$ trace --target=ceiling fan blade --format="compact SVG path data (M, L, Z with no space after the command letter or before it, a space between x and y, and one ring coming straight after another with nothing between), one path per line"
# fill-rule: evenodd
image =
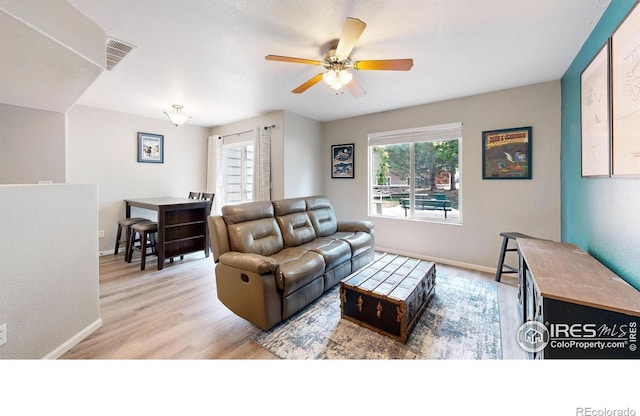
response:
M274 55L269 55L265 56L266 60L286 62L306 64L315 65L320 65L323 63L320 61L301 58L297 58L284 56Z
M366 93L359 84L354 77L349 83L345 85L346 87L355 98L361 97L365 95Z
M317 83L321 80L322 80L323 74L324 73L320 73L304 83L297 87L296 89L292 90L292 92L297 94L302 93Z
M368 60L358 61L353 64L353 68L357 70L398 70L407 71L411 69L413 65L413 59L392 59L390 60Z
M346 19L336 50L335 55L339 60L343 60L347 59L366 26L365 23L358 19L350 17Z

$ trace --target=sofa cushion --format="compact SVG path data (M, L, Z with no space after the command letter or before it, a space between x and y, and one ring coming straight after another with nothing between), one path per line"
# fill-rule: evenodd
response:
M259 254L265 256L269 256L280 251L284 246L282 235L273 214L273 205L268 201L260 201L238 205L223 206L222 211L223 217L227 225L227 229L229 240L229 248L234 251Z
M247 253L253 253L265 256L269 256L282 250L284 246L281 233L274 218L265 218L260 220L248 221L243 223L230 225L228 227L228 231L230 246L232 251Z
M354 257L358 255L363 253L372 248L372 238L371 234L365 232L357 231L353 232L347 231L341 231L336 233L329 237L347 242L351 248L351 256Z
M307 206L307 211L312 224L318 237L327 237L336 233L338 224L333 207L329 200L323 196L314 196L305 198Z
M306 211L306 202L304 198L291 198L285 199L271 201L274 211L274 216L281 216L292 213L297 212L302 212Z
M314 240L298 247L313 251L323 256L326 271L331 270L343 263L348 262L351 258L351 249L348 243L344 241L335 239L318 237Z
M227 225L231 225L257 219L268 218L274 218L274 208L270 201L257 201L255 202L251 202L234 205L227 205L222 207L222 215Z
M277 222L281 230L285 247L296 247L302 244L313 241L316 237L316 233L306 210L306 203L304 199L300 198L294 198L276 201L272 201L274 207L274 211Z
M297 248L286 248L270 257L278 263L275 275L278 288L282 290L284 297L292 293L315 280L323 275L325 268L325 264L323 258L320 254L308 250Z

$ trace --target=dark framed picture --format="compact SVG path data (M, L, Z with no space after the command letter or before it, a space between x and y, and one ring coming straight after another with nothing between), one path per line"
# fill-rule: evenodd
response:
M519 127L506 129L486 131L482 131L482 159L483 179L532 179L532 127Z
M354 178L354 143L350 144L332 145L331 150L331 178Z
M610 144L611 140L609 74L609 46L607 42L594 57L590 63L581 74L581 177L604 176L610 176Z
M613 34L611 38L612 120L612 176L636 176L640 175L640 62L639 58L640 48L640 7L637 3Z
M163 163L164 159L164 136L155 134L138 132L138 162L151 163Z

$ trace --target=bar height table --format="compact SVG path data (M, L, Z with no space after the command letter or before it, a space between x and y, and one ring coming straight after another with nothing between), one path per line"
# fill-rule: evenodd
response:
M163 270L165 259L180 256L191 252L204 251L205 257L209 257L210 250L209 241L209 233L207 221L211 208L211 201L174 197L155 197L139 199L125 199L126 218L131 218L131 207L136 207L156 211L158 227L157 244L157 264L158 270Z

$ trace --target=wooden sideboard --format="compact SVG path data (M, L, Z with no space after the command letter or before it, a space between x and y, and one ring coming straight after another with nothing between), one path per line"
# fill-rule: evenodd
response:
M640 292L580 248L572 244L535 239L517 239L520 259L518 292L522 324L526 327L546 330L546 339L538 345L545 347L539 351L529 351L529 358L640 358L640 353L637 349L637 333L640 322ZM521 330L518 337L525 336ZM536 321L544 326L532 323Z

